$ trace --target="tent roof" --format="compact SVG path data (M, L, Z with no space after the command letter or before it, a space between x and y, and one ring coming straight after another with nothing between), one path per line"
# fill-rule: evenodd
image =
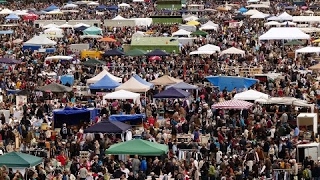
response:
M172 32L172 36L177 36L186 35L188 36L192 33L183 29L179 29L179 30L173 33Z
M140 94L131 92L129 91L124 90L121 90L117 91L107 94L102 98L105 99L132 99L136 102L140 100Z
M115 89L116 91L119 90L126 90L132 92L148 92L146 91L150 90L150 86L144 84L140 82L136 79L133 77L130 78L130 79L121 85L119 86Z
M182 82L168 86L168 88L172 87L176 89L182 89L186 90L193 89L197 89L199 88L195 85L193 85L183 82Z
M89 112L89 110L87 109L72 107L65 107L64 109L60 109L52 111L55 113L53 114L65 115L80 114Z
M156 79L150 82L153 83L155 85L162 85L164 86L174 84L181 82L182 82L182 80L171 77L167 75L163 75L165 76L161 76L161 77Z
M231 47L225 50L221 51L220 55L231 54L237 54L244 55L245 53L245 51L238 49L234 47Z
M278 16L277 16L280 20L284 20L291 21L293 20L293 16L292 16L286 12L283 12L283 13Z
M271 97L273 98L265 99L258 99L254 101L261 104L276 104L291 105L303 107L311 107L315 105L313 104L308 104L308 102L303 100L292 97Z
M190 94L190 93L183 90L174 88L175 87L171 87L153 96L155 98L185 98L191 95Z
M233 99L233 100L226 101L220 102L216 104L215 104L211 107L218 109L249 109L252 105L253 107L253 103L252 103L245 101Z
M298 28L294 27L275 27L268 30L268 31L259 37L259 40L278 40L291 39L289 40L298 39L310 39L310 35L307 34Z
M51 40L44 35L42 34L38 36L35 36L29 40L24 43L24 45L48 45L50 46L58 44L56 42Z
M198 51L220 51L220 47L218 46L216 46L211 44L207 44L198 48Z
M251 15L249 16L256 14L261 13L261 12L255 9L252 9L244 13L244 15L249 15L247 16Z
M153 84L148 82L140 77L139 75L135 74L132 76L138 81L141 83L150 87L154 87L154 85Z
M8 168L23 168L32 167L37 165L43 162L43 159L39 157L23 153L17 152L9 152L11 153L7 153L1 156L0 157L0 166L6 165Z
M129 141L118 143L113 145L112 144L110 148L106 150L106 154L122 154L133 155L152 156L157 156L165 154L168 152L168 146L163 144L156 143L140 139L134 139Z
M131 126L127 124L117 121L102 120L102 121L96 124L95 124L84 130L84 133L118 133L122 133L129 129L131 129Z
M123 16L117 15L116 17L111 20L125 20L126 18L121 17Z
M90 87L90 89L113 89L121 85L120 83L114 80L110 77L107 75L106 75L98 81L88 87Z
M217 86L222 90L226 88L228 91L232 91L234 88L239 89L248 88L253 85L259 81L256 79L248 78L233 76L209 76L205 78L215 86Z
M234 99L241 100L248 100L253 101L257 99L268 99L269 97L269 95L255 90L247 90L249 91L240 92L242 93L237 93L234 97Z
M296 53L319 53L320 51L320 47L315 47L307 46L309 47L304 47L296 50Z
M87 80L87 83L90 84L97 82L101 79L106 75L107 75L112 79L118 82L122 82L122 78L117 77L113 75L106 70L103 70L103 71L99 73L99 74L94 77Z
M53 83L50 84L36 88L41 91L46 91L56 93L67 92L71 92L72 90L72 88L65 86L61 84Z

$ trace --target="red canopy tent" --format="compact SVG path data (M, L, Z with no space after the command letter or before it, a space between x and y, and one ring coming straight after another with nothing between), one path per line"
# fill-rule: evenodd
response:
M24 20L27 20L32 21L37 20L39 16L35 14L31 13L29 14L28 14L24 16L23 17Z
M245 101L233 99L233 100L226 101L220 102L211 106L214 108L219 109L238 109L236 110L248 109L252 107L253 105L254 104L246 101Z

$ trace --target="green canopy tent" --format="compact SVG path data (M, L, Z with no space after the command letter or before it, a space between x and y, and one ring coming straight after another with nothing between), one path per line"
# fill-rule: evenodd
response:
M41 164L43 161L43 159L39 157L23 153L17 152L11 152L0 156L0 166L6 165L9 168L26 168L35 166Z
M106 62L95 59L90 59L82 63L82 65L89 66L99 66L106 65Z
M120 154L133 155L152 156L159 156L167 153L168 151L168 146L166 145L161 144L148 141L140 139L136 139L128 141L112 145L106 150L106 154Z
M102 32L102 29L99 28L95 26L92 26L88 28L83 31L84 34L87 35L99 35L100 34L101 36Z
M192 33L191 34L191 35L200 36L205 36L209 33L199 30L196 31Z
M291 40L293 41L289 41L283 44L286 46L297 46L305 44L304 43L298 40Z
M148 52L138 49L134 49L132 50L131 50L125 53L127 56L133 56L131 57L138 56L142 56L146 54Z

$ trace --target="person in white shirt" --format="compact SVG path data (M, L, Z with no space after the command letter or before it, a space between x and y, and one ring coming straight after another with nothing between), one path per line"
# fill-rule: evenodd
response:
M121 172L125 173L126 178L128 178L130 172L129 169L126 168L124 164L122 164L121 167Z

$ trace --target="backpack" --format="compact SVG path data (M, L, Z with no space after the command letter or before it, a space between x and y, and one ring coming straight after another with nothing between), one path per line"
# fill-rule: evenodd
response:
M212 165L209 166L208 174L212 176L215 175L215 167Z
M306 179L310 179L309 174L309 173L308 169L303 170L303 171L302 175L303 173L303 178Z

